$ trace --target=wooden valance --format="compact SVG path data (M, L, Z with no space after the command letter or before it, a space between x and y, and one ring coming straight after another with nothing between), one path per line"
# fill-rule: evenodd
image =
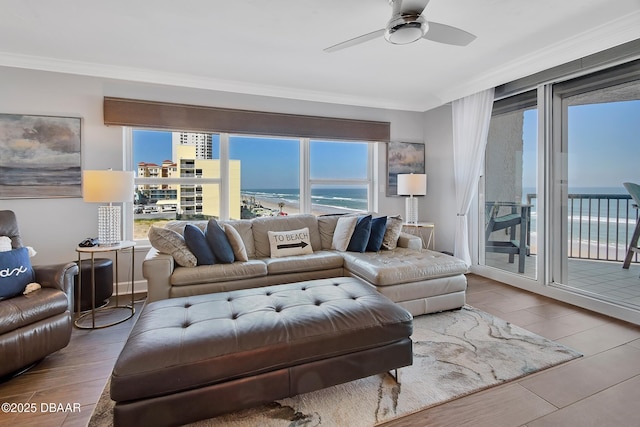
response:
M232 109L119 98L104 97L104 125L114 125L200 132L224 133L293 137L324 138L328 139L389 142L390 138L390 123L384 122L311 116Z

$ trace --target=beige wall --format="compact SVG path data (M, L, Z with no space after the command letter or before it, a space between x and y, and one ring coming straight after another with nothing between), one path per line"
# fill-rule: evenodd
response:
M390 121L391 125L391 137L393 141L426 142L427 170L429 177L429 194L420 201L420 220L431 220L437 223L437 248L447 250L453 247L453 225L455 221L455 205L452 186L453 174L451 155L451 109L445 106L426 113L409 112L337 105L159 85L4 67L0 67L0 112L5 113L82 117L82 167L90 169L123 169L123 133L121 128L104 126L102 114L103 96L124 97L200 105L347 118ZM81 198L57 199L0 199L0 209L11 209L16 212L25 243L35 247L38 253L33 263L42 264L76 260L75 246L83 239L96 234L98 205L85 203ZM386 158L386 144L379 143L376 150L380 178L376 184L379 202L378 211L387 214L404 213L404 198L385 196ZM139 264L144 256L145 248L138 248L135 272L140 275Z

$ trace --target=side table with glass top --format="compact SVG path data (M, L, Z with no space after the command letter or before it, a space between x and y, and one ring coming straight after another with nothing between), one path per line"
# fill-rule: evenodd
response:
M91 263L91 289L92 295L91 299L92 303L91 309L82 313L80 305L82 288L82 273L78 278L78 314L74 322L75 326L80 329L97 329L109 327L123 322L133 317L135 313L134 300L134 268L135 262L134 255L136 242L131 241L123 241L115 245L109 246L77 247L76 251L78 254L78 264L81 264L83 254L88 255ZM115 253L115 304L102 307L95 308L95 286L96 282L95 259L95 254L105 254L111 252ZM119 291L119 254L123 252L130 252L131 288L131 299L130 304L122 303L121 305ZM116 311L125 310L125 317L103 323L96 322L96 314L112 310ZM90 322L85 320L90 318Z
M402 227L402 231L416 236L420 237L422 241L422 245L423 249L428 249L435 250L435 223L431 222L419 222L417 223L404 223Z

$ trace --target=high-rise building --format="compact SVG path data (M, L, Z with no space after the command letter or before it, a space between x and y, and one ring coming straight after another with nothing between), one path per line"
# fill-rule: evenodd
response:
M195 146L196 150L195 159L212 159L212 135L208 133L180 132L172 132L172 139L173 159L176 159L177 146L184 145Z
M178 212L184 215L204 215L214 217L220 217L220 184L203 184L195 182L194 184L183 184L178 187L177 198ZM196 147L192 144L179 144L174 152L177 169L176 174L182 178L220 178L220 159L202 159L194 158ZM229 195L230 201L229 214L231 218L240 218L240 160L231 160L229 166L230 191Z
M137 184L136 197L138 201L147 204L153 204L165 200L176 200L177 192L177 186L166 184ZM177 164L171 160L164 160L161 167L155 163L139 162L137 166L137 176L143 178L168 178L177 176Z

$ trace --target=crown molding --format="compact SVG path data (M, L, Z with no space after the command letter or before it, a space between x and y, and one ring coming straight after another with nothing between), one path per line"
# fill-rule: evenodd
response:
M445 103L476 93L491 87L495 87L578 59L636 40L640 39L640 10L630 14L554 44L530 53L510 62L502 64L457 87L442 91L437 94ZM434 105L428 108L438 107Z
M453 87L445 88L418 102L410 102L397 99L351 96L340 93L302 90L288 87L263 85L191 75L136 68L58 59L58 58L32 56L5 52L0 52L0 65L10 67L62 73L84 76L181 87L314 102L389 110L396 110L414 112L424 112L465 96L521 78L640 38L640 10L557 43L529 53L507 63L502 63L484 73Z
M381 98L377 98L350 96L338 93L301 90L288 87L261 85L238 81L227 80L184 74L172 73L154 70L66 60L56 58L32 56L5 52L0 52L0 66L28 69L110 79L209 90L288 99L372 108L420 112L424 111L421 104L410 104L400 101Z

